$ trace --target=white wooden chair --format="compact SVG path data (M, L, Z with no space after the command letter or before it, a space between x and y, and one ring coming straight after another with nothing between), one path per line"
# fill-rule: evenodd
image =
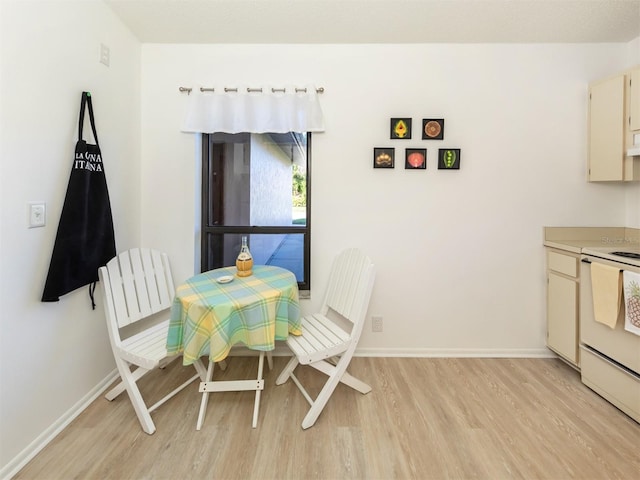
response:
M371 392L371 387L346 372L361 334L375 278L375 268L370 259L358 249L347 249L338 255L333 264L324 301L320 312L302 318L302 336L288 336L287 343L294 355L276 380L278 386L290 379L295 383L311 406L302 423L303 430L313 426L340 381L363 394ZM307 365L327 375L328 379L314 401L293 373L298 364Z
M155 368L164 366L179 356L167 357L166 342L168 333L169 319L167 310L173 301L175 290L167 255L156 250L135 248L119 254L99 269L99 277L103 292L103 299L110 341L121 382L105 395L109 402L126 390L143 429L147 434L153 434L156 429L150 413L198 378L205 380L206 370L199 360L193 365L198 373L150 407L146 406L136 382L144 375ZM125 338L121 334L124 326L137 332ZM167 313L166 317L157 314L162 313ZM137 368L131 372L131 365Z

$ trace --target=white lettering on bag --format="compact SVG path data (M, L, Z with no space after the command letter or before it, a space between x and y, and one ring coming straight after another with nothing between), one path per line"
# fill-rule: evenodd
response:
M99 172L103 172L102 165L101 154L90 153L86 153L86 159L83 153L76 153L74 165L74 169L79 169Z
M101 172L103 171L101 163L93 162L82 160L76 160L74 163L74 169L78 170L79 169Z

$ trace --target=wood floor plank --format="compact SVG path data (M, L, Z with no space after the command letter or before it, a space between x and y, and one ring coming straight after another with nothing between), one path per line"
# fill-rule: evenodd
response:
M337 388L314 427L303 431L300 424L310 406L291 381L276 387L274 381L288 359L275 356L273 371L266 370L258 426L251 429L254 392L225 392L212 394L202 431L195 430L200 398L195 383L152 413L157 430L153 436L143 434L126 394L111 402L100 397L16 475L15 480L100 479L317 479L631 479L636 480L640 471L640 425L581 384L579 374L557 359L395 358L353 358L350 372L371 385L373 391L365 396L341 384ZM192 370L175 362L165 369L152 372L139 383L149 403L191 375ZM257 357L230 357L227 371L215 370L214 379L230 380L253 377L257 367ZM327 377L312 369L299 366L297 374L312 395L317 394Z

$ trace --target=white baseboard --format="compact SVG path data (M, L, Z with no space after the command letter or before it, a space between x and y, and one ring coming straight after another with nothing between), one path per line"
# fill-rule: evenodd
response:
M118 376L118 372L115 368L111 373L74 405L42 433L5 466L0 469L0 479L9 480L15 475L46 446L65 428L86 409L89 405L105 391Z
M555 354L546 348L534 349L453 349L431 348L360 348L355 351L355 356L364 357L381 357L436 358L557 358Z

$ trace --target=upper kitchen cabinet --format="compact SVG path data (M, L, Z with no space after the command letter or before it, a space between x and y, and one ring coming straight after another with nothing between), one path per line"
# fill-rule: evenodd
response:
M630 70L606 79L595 82L589 86L588 181L640 181L640 157L634 146L634 137L640 141L640 65Z
M630 94L629 99L629 116L630 114L629 123L629 128L632 133L640 134L640 66L637 66L630 71L629 76L629 90ZM633 138L629 139L633 141Z

